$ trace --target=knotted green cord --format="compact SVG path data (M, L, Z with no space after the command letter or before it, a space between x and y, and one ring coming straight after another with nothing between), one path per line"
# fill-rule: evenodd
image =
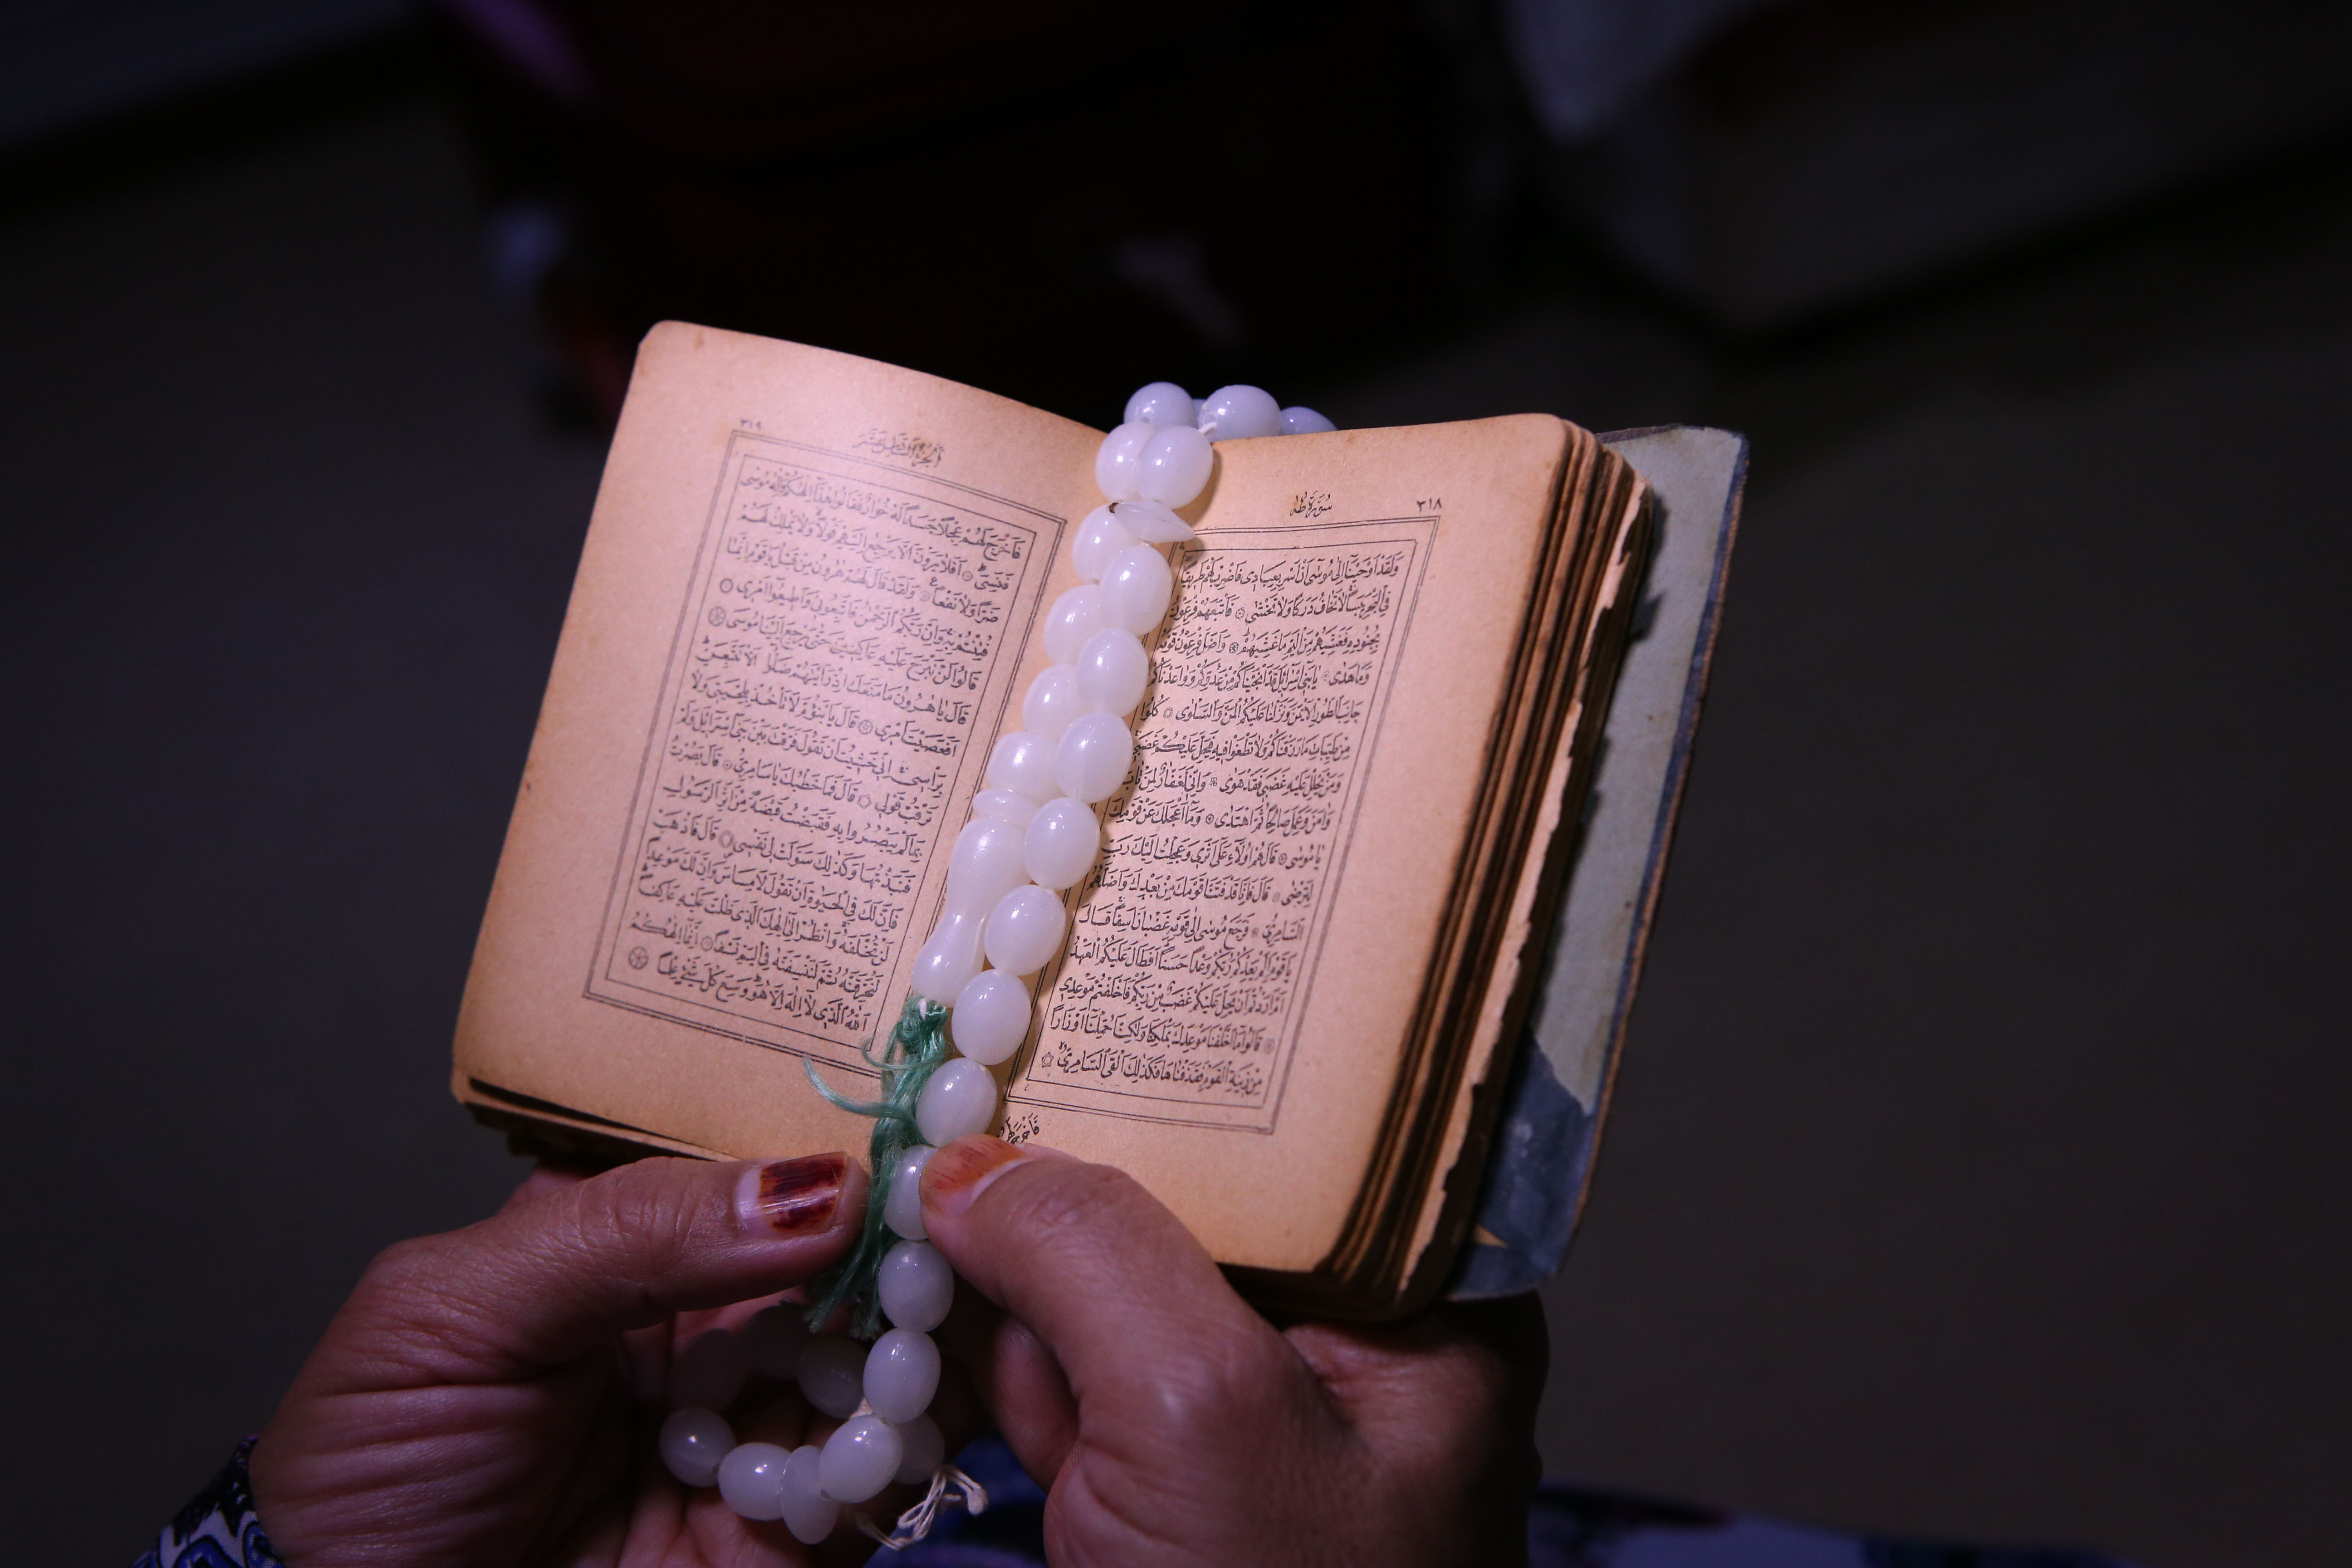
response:
M811 1329L822 1332L843 1304L856 1302L850 1331L867 1340L880 1332L881 1318L876 1279L882 1259L899 1238L889 1228L884 1215L894 1174L902 1154L923 1142L915 1121L915 1106L924 1085L949 1056L948 1007L910 994L880 1057L868 1046L860 1052L881 1074L883 1097L873 1102L856 1102L839 1094L822 1079L813 1060L803 1063L812 1084L831 1104L877 1121L870 1145L871 1189L863 1227L856 1245L845 1258L814 1282L816 1300L805 1314Z

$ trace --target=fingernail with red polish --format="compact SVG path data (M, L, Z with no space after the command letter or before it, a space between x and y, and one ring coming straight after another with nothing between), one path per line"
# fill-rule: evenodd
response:
M847 1165L847 1155L835 1152L773 1163L748 1171L739 1193L739 1209L748 1228L777 1235L796 1236L822 1233L831 1223L838 1207Z
M926 1165L921 1184L927 1208L947 1216L960 1215L991 1184L1007 1170L1036 1157L1031 1152L990 1135L971 1135L959 1139L940 1150Z

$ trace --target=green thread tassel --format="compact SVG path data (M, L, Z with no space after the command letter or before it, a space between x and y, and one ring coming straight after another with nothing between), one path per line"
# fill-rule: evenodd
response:
M915 1105L926 1082L949 1058L948 1007L910 994L881 1056L866 1047L860 1053L881 1073L883 1098L871 1102L852 1101L824 1083L813 1061L803 1062L807 1075L820 1094L837 1107L876 1120L870 1144L871 1190L862 1231L850 1254L814 1283L816 1299L805 1315L812 1329L820 1332L843 1305L855 1302L850 1332L867 1340L880 1332L881 1318L876 1279L882 1259L898 1239L883 1217L899 1157L923 1141L915 1121Z

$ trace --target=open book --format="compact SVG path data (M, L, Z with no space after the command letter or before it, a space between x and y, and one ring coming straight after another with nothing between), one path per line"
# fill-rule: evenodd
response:
M1122 1166L1164 1200L1260 1301L1365 1318L1407 1310L1441 1289L1471 1226L1492 1133L1569 869L1654 529L1646 485L1595 437L1547 415L1455 424L1220 442L1211 487L1183 512L1200 537L1173 550L1177 599L1157 642L1128 785L1105 804L1103 857L1074 889L1067 949L1036 977L1034 1034L1004 1068L1003 1133ZM1096 430L940 379L815 349L672 323L646 339L614 445L458 1021L454 1088L486 1120L583 1143L737 1158L865 1146L870 1124L821 1099L803 1064L856 1095L874 1086L862 1049L893 1024L994 738L1017 726L1016 696L1044 666L1042 611L1077 579L1064 556L1077 521L1095 506Z

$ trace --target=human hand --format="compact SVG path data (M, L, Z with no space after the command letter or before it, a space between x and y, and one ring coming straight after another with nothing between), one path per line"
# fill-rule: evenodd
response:
M587 1178L541 1170L493 1217L457 1232L402 1243L379 1255L332 1322L251 1454L257 1516L291 1568L357 1563L666 1565L751 1568L866 1559L871 1543L838 1530L827 1553L796 1545L782 1523L740 1520L711 1488L688 1491L650 1452L671 1350L714 1324L732 1326L837 1259L857 1233L867 1182L856 1161L826 1153L763 1166L656 1158ZM811 1415L796 1390L783 1388L733 1417L739 1439L800 1444Z
M1252 1564L1380 1563L1386 1567L1524 1561L1528 1500L1540 1473L1531 1432L1546 1361L1543 1318L1533 1299L1440 1307L1402 1323L1370 1328L1305 1322L1278 1331L1238 1297L1202 1247L1165 1207L1118 1170L974 1136L944 1146L922 1176L925 1226L964 1280L1002 1311L974 1311L968 1299L942 1329L1027 1471L1047 1486L1045 1545L1055 1568L1237 1568Z

